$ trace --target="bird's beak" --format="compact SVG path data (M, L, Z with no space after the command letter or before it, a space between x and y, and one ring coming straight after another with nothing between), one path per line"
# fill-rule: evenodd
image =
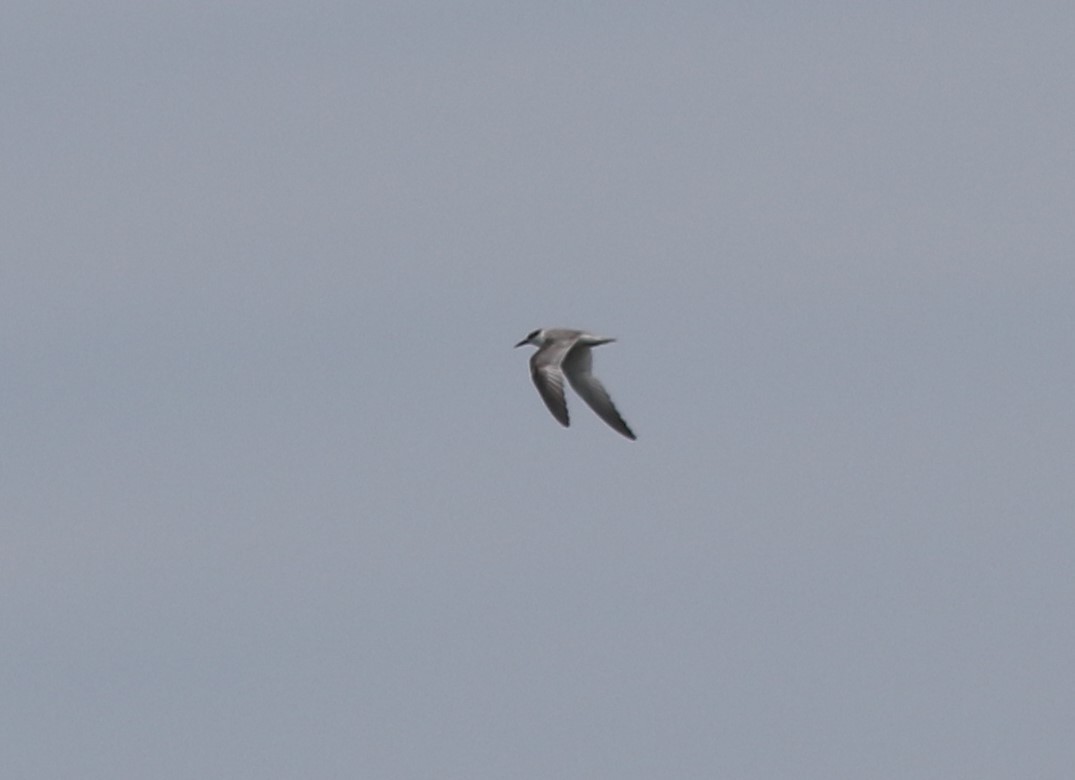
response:
M530 342L529 341L528 339L524 339L515 345L515 348L525 345Z

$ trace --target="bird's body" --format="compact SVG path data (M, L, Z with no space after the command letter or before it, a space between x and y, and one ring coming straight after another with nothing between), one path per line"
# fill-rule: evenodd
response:
M540 395L553 416L565 427L570 424L564 391L564 377L580 397L612 428L633 441L636 437L619 413L601 382L592 373L592 347L610 343L616 339L596 336L585 331L555 328L534 330L515 347L531 344L539 348L530 358L531 375Z

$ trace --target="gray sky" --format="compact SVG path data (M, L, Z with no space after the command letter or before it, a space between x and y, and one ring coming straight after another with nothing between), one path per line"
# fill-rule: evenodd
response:
M1068 3L777 4L113 2L78 4L11 1L0 12L0 79L3 95L0 261L1 760L6 778L1068 778L1075 761L1075 360L1075 9ZM575 424L565 431L543 409L515 343L534 327L580 326L620 339L596 352L596 367L640 441L619 438L570 395Z

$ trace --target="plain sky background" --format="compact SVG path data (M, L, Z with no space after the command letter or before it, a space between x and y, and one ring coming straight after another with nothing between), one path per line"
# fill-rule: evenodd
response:
M4 778L1070 778L1075 759L1075 7L1070 2L748 3L11 2L0 9L0 349L0 764ZM540 326L583 327L619 339L595 352L596 368L640 440L618 437L569 394L573 427L556 425L531 385L520 337Z

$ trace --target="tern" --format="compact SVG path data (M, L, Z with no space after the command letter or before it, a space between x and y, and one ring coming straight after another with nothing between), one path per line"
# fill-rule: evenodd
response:
M580 330L554 328L534 330L515 347L531 344L539 348L530 358L532 379L550 412L565 427L569 426L569 418L564 391L565 376L572 387L603 421L619 433L633 441L637 438L620 415L603 385L592 373L592 347L610 343L616 339L596 336Z

